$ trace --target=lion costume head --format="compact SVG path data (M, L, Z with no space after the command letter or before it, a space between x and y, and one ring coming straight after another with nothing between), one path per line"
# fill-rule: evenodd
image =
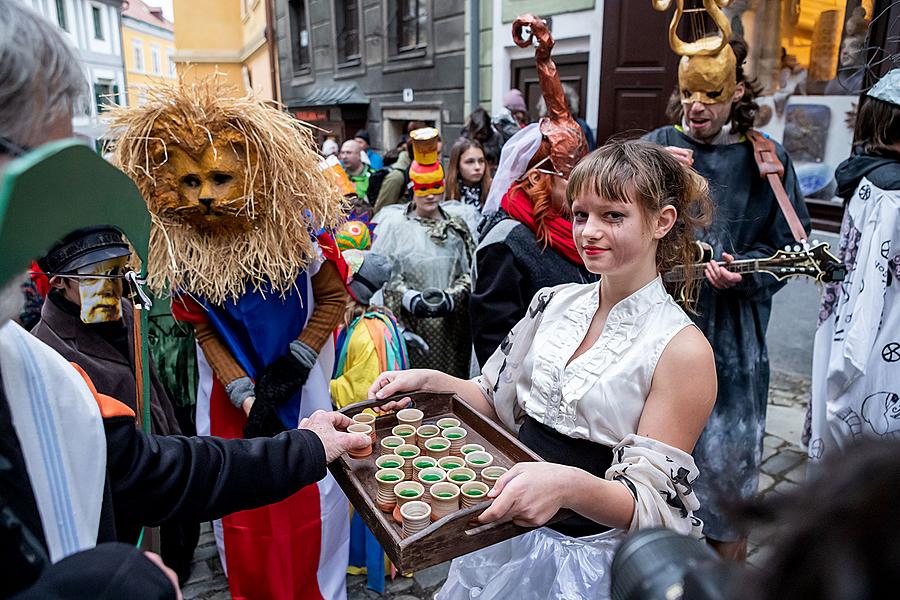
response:
M111 114L111 124L117 136L113 161L138 184L152 217L147 283L157 292L177 290L200 296L216 304L240 297L250 285L255 289L270 283L275 292L285 293L315 256L313 236L320 228L333 228L341 221L345 203L339 191L320 169L312 133L293 117L251 97L228 97L231 91L211 79L198 83L150 89L147 102L141 106L116 108Z

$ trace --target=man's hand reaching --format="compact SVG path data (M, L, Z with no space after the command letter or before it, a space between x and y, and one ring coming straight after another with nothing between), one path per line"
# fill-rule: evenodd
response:
M346 428L353 423L352 419L338 412L326 412L322 410L318 410L308 417L300 421L299 428L310 430L317 434L324 446L326 457L326 462L330 463L349 450L360 450L371 444L371 439L368 435L360 433L346 433Z

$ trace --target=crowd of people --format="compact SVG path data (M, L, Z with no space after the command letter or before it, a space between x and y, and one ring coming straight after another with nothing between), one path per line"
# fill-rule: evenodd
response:
M369 445L368 435L345 432L350 420L335 410L369 399L383 400L380 413L404 408L408 391L452 391L547 460L516 465L496 482L480 523L510 520L534 530L456 559L437 598L609 598L611 559L628 532L659 526L706 540L722 557L741 561L747 553L747 524L735 506L752 506L759 478L769 379L765 337L774 294L785 284L764 273L733 270L734 261L769 258L786 245L805 242L811 223L790 158L781 146L753 129L758 89L743 68L749 50L742 39L723 36L716 51L681 56L674 123L637 139L609 141L597 149L572 91L562 84L551 56L554 41L544 22L527 14L513 22L514 39L534 49L543 102L533 123L521 91L509 90L498 115L477 107L446 153L443 133L426 122L410 121L400 143L380 156L365 129L317 144L306 126L262 102L229 94L216 82L174 86L142 106L114 109L112 163L132 180L152 217L143 282L135 274L134 242L117 223L81 222L80 207L59 200L57 222L74 224L68 231L34 232L42 252L0 272L0 550L9 568L0 596L24 598L122 597L175 599L188 576L201 522L211 520L234 598L342 598L347 572L367 572L371 589L382 590L388 569L383 552L325 467L343 453ZM853 451L861 438L891 439L899 429L895 293L900 253L895 247L900 209L900 70L894 69L860 97L853 154L838 170L839 194L847 202L838 255L847 276L826 286L815 343L809 443L813 482ZM0 0L0 174L13 182L39 147L72 136L71 117L82 91L79 62L61 34L13 0ZM825 509L813 512L773 555L773 573L789 580L792 562L814 572L797 553L834 519ZM148 307L145 289L153 294L149 365L142 360L140 311ZM783 581L768 573L753 593L774 599ZM137 548L151 527L159 527L158 555ZM880 496L859 492L879 514L893 514ZM4 209L26 211L31 198L12 195ZM120 199L98 188L96 202L111 207ZM841 515L865 528L852 506ZM562 508L572 516L549 523ZM701 247L715 259L700 264Z

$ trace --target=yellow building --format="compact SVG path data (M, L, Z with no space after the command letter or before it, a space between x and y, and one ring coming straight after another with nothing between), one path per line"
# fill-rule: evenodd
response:
M173 57L175 50L173 24L165 19L160 8L147 5L141 0L129 0L122 12L122 39L127 85L127 104L134 105L142 102L148 87L164 82L175 80L177 76Z
M269 0L174 0L176 62L178 73L188 80L209 75L217 71L226 75L228 82L241 90L253 90L258 97L268 100L278 100L277 58L273 54L269 39L274 38Z

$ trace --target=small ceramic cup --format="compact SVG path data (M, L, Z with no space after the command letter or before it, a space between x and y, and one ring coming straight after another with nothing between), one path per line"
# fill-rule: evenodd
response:
M398 469L402 470L406 462L404 458L394 454L383 454L377 458L375 462L377 470L384 469Z
M451 417L446 417L438 420L437 425L440 429L444 430L448 428L459 427L461 423L458 419Z
M392 515L394 519L398 524L402 524L402 518L400 510L403 504L412 501L420 501L424 493L424 486L418 482L412 481L405 481L395 485L394 492L397 499L397 504L394 509Z
M486 467L490 467L494 460L492 455L483 451L474 451L465 456L466 466L476 472L480 478L482 470Z
M461 449L461 454L466 455L472 452L479 451L485 451L485 449L482 445L474 443L470 443L462 446Z
M387 436L382 439L380 444L381 450L381 454L396 454L396 449L404 443L403 439L397 436Z
M493 487L501 476L509 470L507 468L499 466L489 466L482 469L480 475L482 481L490 487Z
M458 456L462 455L461 450L462 446L466 444L467 430L461 427L452 427L443 430L442 436L450 441L450 454Z
M427 502L431 502L430 489L432 485L445 481L447 476L446 472L438 467L429 467L420 471L417 480L424 486L425 492L422 499Z
M404 537L408 537L425 529L430 525L432 508L426 503L421 501L410 501L403 505L400 510L403 525L402 525Z
M425 492L424 487L421 483L413 481L404 481L395 485L394 492L397 499L397 504L401 506L406 503L412 501L421 500L421 499Z
M460 489L461 493L460 497L462 508L468 508L477 504L485 500L489 489L486 483L475 481L463 483Z
M413 473L412 480L418 480L419 472L424 469L438 466L437 460L429 456L420 456L413 458Z
M392 435L400 437L404 440L404 444L416 444L416 428L407 424L401 424L392 428Z
M381 511L386 512L391 512L396 504L397 500L393 490L396 484L403 481L404 475L403 471L399 469L382 469L376 472L375 476L377 484L376 503Z
M412 444L402 444L401 446L397 447L395 453L399 456L404 459L405 463L402 469L405 473L406 479L413 479L413 464L416 458L420 455L420 451L418 447Z
M448 471L466 466L462 458L453 456L447 456L442 458L437 461L437 465L446 471Z
M376 416L370 413L358 413L352 418L354 422L369 425L372 429L371 437L373 444L377 441L376 437L375 426Z
M372 427L370 425L359 423L354 423L346 428L349 433L361 433L367 435L371 439L371 435L373 431ZM372 454L372 442L370 441L369 445L361 449L348 451L349 456L356 459L364 458Z
M442 517L457 511L460 507L460 488L452 483L446 482L433 484L430 490L432 513L431 517L432 521L436 521Z
M425 448L424 444L429 439L438 436L440 429L435 425L427 424L419 427L416 431L417 444L423 451Z
M415 429L416 429L422 425L422 421L424 417L424 413L420 410L413 408L409 408L398 411L397 415L398 423L410 425Z
M475 481L477 476L475 472L471 469L466 467L462 467L448 471L446 480L460 486L468 482Z
M439 459L449 455L451 447L451 442L443 437L435 437L428 439L425 443L425 454L436 459Z

